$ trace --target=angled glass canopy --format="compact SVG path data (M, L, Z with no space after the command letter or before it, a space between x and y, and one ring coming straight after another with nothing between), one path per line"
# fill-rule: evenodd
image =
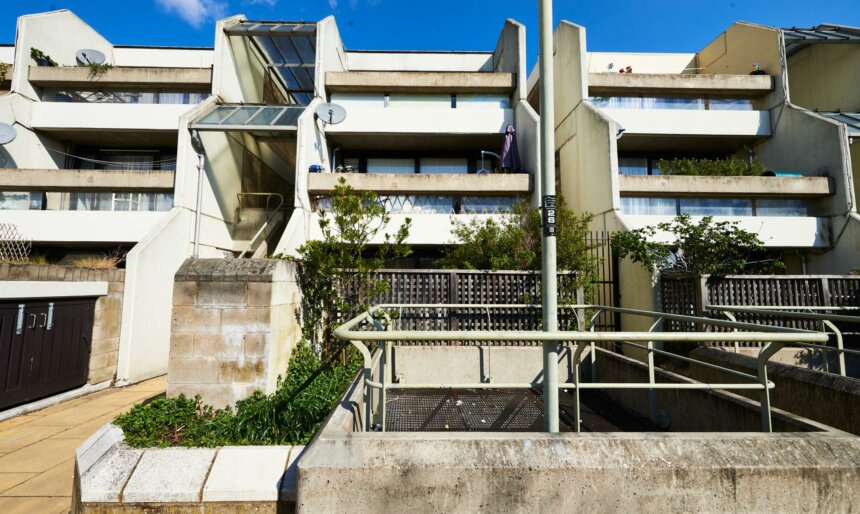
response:
M290 22L266 22L244 21L224 30L230 36L244 36L250 39L267 66L296 104L308 105L315 95L316 31L316 23Z
M212 110L193 121L190 128L202 131L214 131L279 132L293 132L297 130L298 119L305 110L305 106L228 105L218 105Z
M795 53L808 44L827 43L860 43L860 28L846 26L830 25L821 25L811 28L799 28L795 27L783 29L786 51L786 55L789 56Z
M849 136L854 137L860 137L860 112L822 112L817 113L832 119L843 123L847 125Z

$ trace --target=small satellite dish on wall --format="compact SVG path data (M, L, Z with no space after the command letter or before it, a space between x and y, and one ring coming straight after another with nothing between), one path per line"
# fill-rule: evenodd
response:
M0 123L0 145L4 145L14 140L17 136L17 132L14 126L4 123Z
M105 54L100 51L92 49L82 49L76 52L76 59L79 64L83 66L94 64L103 64L106 60Z
M337 104L331 103L321 103L315 110L316 116L326 124L330 124L332 125L341 123L345 120L347 113L345 108Z

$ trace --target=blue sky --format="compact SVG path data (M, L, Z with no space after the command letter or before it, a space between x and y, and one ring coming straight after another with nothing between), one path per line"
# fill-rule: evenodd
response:
M331 14L336 16L345 44L349 49L492 50L505 18L513 18L527 25L529 68L534 62L538 53L537 30L537 0L157 0L4 0L0 13L0 43L12 43L14 39L16 19L19 15L65 8L71 9L114 44L196 46L212 46L215 19L226 14L243 13L251 19L315 21ZM554 0L555 20L566 19L587 27L589 50L600 51L693 52L702 48L734 21L741 20L777 26L812 26L823 22L860 26L860 2L856 0L704 0L600 1Z

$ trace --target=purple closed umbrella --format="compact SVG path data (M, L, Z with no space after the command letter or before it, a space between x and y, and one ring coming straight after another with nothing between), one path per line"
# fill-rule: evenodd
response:
M518 150L516 138L516 131L513 125L509 124L506 129L503 146L501 153L500 167L509 169L516 172L520 171L522 167Z

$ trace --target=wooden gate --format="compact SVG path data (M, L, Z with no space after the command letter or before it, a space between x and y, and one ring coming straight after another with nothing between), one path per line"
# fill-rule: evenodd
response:
M28 402L82 386L87 382L95 304L95 298L56 301L52 302L44 300L0 304L0 409Z

